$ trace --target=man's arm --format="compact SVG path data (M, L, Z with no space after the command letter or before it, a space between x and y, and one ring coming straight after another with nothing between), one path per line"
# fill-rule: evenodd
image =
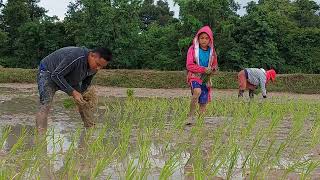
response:
M68 62L67 57L65 58L64 59L52 73L51 76L52 80L59 86L61 90L65 92L69 95L71 96L74 90L66 80L64 77L72 71L77 63L81 58L84 58L84 56L80 56Z
M262 76L260 79L260 84L262 92L262 95L265 99L267 97L266 84L266 77L263 78Z

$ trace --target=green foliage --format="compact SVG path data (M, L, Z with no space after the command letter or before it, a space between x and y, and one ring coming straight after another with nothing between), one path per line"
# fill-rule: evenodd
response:
M175 20L173 17L174 13L175 12L170 11L170 9L168 3L168 2L161 0L157 1L156 4L155 4L154 0L144 0L139 11L139 17L142 23L141 29L146 30L148 30L148 28L151 24L155 23L160 25L163 26L169 24Z
M86 0L76 0L69 4L65 19L61 22L55 17L48 17L44 8L38 6L39 0L9 0L0 9L0 65L7 67L35 68L40 60L53 51L64 46L85 46L89 48L104 46L111 48L114 54L115 61L110 64L110 68L172 70L184 70L187 52L194 36L200 27L207 25L212 27L214 34L214 42L217 53L220 69L224 71L237 71L246 67L259 67L268 68L273 67L281 73L320 73L320 46L319 42L320 32L320 6L313 0L298 0L294 1L284 0L267 0L248 3L246 7L248 13L241 17L235 13L241 7L233 0L173 0L180 8L180 15L178 19L170 9L167 1L161 0L116 0L112 1L98 0L94 1Z
M67 98L63 100L63 104L64 108L69 109L76 107L76 105L73 99Z
M129 98L133 98L134 96L134 90L130 88L126 90L128 91L126 92L127 94L128 99Z
M40 0L19 0L17 1L9 0L6 4L2 11L3 15L3 21L0 21L0 27L3 27L0 31L0 56L2 57L0 63L6 67L12 67L33 68L37 66L39 61L53 51L63 46L68 45L66 39L64 38L65 32L63 23L58 21L57 17L49 17L45 15L46 11L44 8L38 6L37 4Z
M135 98L128 101L121 98L109 98L103 103L105 111L99 112L99 120L96 128L83 128L79 125L68 125L62 129L57 129L61 124L52 124L44 135L33 132L34 127L17 125L0 125L1 167L0 179L71 179L127 179L146 179L150 177L157 179L240 179L244 177L248 179L292 179L317 179L320 165L319 157L309 153L316 151L319 145L320 115L319 109L320 105L319 100L302 99L283 96L261 100L242 101L234 96L224 96L214 99L207 107L205 118L196 116L196 125L184 127L190 102L190 98ZM80 121L78 116L74 116L72 111L68 110L62 111L58 112L66 115L76 122ZM58 163L59 169L54 165Z
M4 31L0 29L0 53L3 53L5 46L7 43L9 39L8 35L9 34Z
M184 58L182 58L178 55L180 54L178 42L179 42L180 34L175 30L180 25L176 24L172 24L165 27L161 27L155 24L150 26L148 31L141 34L142 48L140 52L141 58L140 64L141 68L148 69L171 70L181 70L185 67Z

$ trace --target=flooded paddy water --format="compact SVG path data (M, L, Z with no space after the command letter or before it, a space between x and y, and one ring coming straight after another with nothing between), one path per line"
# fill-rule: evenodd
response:
M134 89L134 97L126 98L126 89L98 87L99 103L96 114L97 127L90 129L84 129L76 107L65 107L65 103L71 99L61 92L56 95L49 118L49 129L45 137L37 135L34 130L35 116L37 109L38 97L35 85L4 84L0 86L0 142L1 147L0 156L1 179L182 179L320 179L320 98L316 95L300 95L280 93L271 94L269 99L265 100L258 98L251 102L247 99L241 100L236 99L236 91L215 91L213 102L209 105L206 117L199 117L196 126L184 126L189 104L189 91L180 89L172 90L162 90Z

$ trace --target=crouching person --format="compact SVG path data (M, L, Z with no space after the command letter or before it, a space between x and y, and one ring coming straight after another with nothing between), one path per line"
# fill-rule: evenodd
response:
M42 134L46 132L48 123L47 120L49 111L56 91L61 90L73 97L77 104L82 118L89 117L83 109L90 107L92 103L87 104L89 100L85 92L90 93L92 98L92 90L87 91L92 79L97 72L99 70L105 67L112 58L112 54L110 50L105 48L97 48L92 50L82 47L65 47L57 50L41 60L38 73L37 80L40 99L40 104L38 113L36 115L36 125L38 132ZM84 125L88 127L93 125L94 123L85 121L87 119L81 119L84 121Z
M254 98L255 90L260 86L262 93L263 98L267 98L266 84L270 82L270 81L274 82L276 77L276 73L273 69L266 71L264 69L260 68L246 68L238 73L238 77L239 89L238 97L243 97L244 92L247 88L249 91L249 96L250 98Z

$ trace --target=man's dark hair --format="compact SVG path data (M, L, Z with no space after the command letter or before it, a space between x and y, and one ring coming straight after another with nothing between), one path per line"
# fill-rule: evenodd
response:
M92 50L93 53L97 53L103 58L107 61L109 62L112 61L112 53L110 49L102 47L99 47Z

